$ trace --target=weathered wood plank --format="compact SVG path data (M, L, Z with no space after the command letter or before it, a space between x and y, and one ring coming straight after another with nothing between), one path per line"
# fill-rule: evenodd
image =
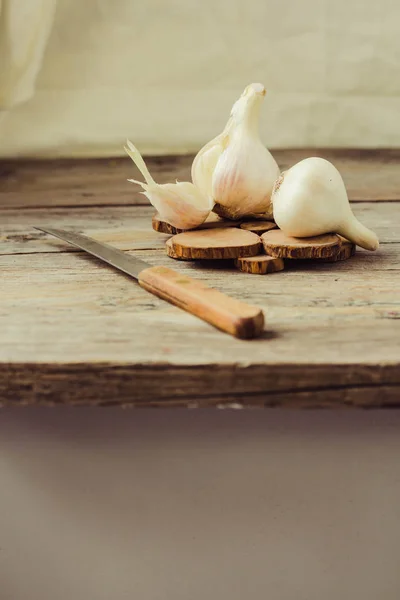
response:
M34 225L46 227L61 227L85 233L125 250L163 248L168 236L151 230L151 218L154 212L153 207L112 207L64 208L53 208L29 210L0 210L0 254L9 254L43 252L76 251L73 247L34 229ZM400 239L400 203L382 203L377 206L375 203L358 203L353 205L353 210L362 223L376 232L382 243L395 242Z
M51 206L124 205L128 204L145 205L147 201L127 179L133 175L135 169L129 158L120 159L58 160L49 161L17 160L0 160L0 206L10 208L20 206L32 207ZM400 200L400 150L344 150L312 149L275 150L273 153L283 171L300 160L309 156L321 156L332 161L343 175L348 191L350 199L355 201L390 200ZM192 156L170 157L152 157L147 159L150 168L156 180L161 183L171 181L189 179Z
M306 265L270 278L257 278L229 269L182 263L173 265L183 273L189 273L234 296L260 306L266 311L267 327L262 340L248 342L235 340L218 332L206 324L148 294L133 281L83 254L62 253L3 256L0 261L3 278L0 312L1 347L0 352L0 401L5 402L58 402L79 403L206 406L223 404L324 406L334 404L365 406L400 405L400 244L389 244L376 254L362 252L352 260L341 263ZM154 264L172 264L162 250L134 252Z
M87 234L124 250L164 248L165 242L170 236L156 232L151 227L151 217L155 210L151 207L91 207L79 209L75 208L38 209L26 211L21 209L0 211L0 221L2 225L0 232L0 254L9 254L47 252L76 252L75 248L42 232L35 229L35 225L46 227L56 226Z
M129 159L105 161L2 162L0 166L0 204L9 208L0 209L0 268L3 276L0 297L0 403L80 403L146 406L339 406L400 406L400 202L358 203L353 209L363 223L377 232L382 244L377 254L358 250L356 257L340 263L287 264L287 270L272 277L253 277L225 264L174 262L164 253L165 236L151 230L151 206L122 206L127 203L144 202L124 180L133 173ZM65 244L34 230L34 225L64 227L84 232L129 251L155 265L167 265L265 310L267 324L263 337L248 343L225 336L205 323L145 292L132 280ZM312 151L333 160L344 175L352 198L399 200L399 151ZM160 181L186 178L189 171L188 158L151 158L151 166ZM310 151L281 151L278 159L283 169L311 153ZM82 207L102 203L104 207Z
M309 307L317 313L327 308L342 313L348 312L352 319L355 307L363 307L374 315L387 305L399 306L400 300L400 244L390 244L376 254L360 251L350 260L337 263L314 262L292 263L288 265L287 270L272 278L255 278L237 271L231 262L212 263L208 261L194 262L176 262L169 258L163 250L133 251L133 255L146 260L152 265L170 266L184 274L206 280L209 285L218 287L241 298L259 303L273 302L276 307ZM39 308L70 308L70 302L79 307L81 302L96 302L105 296L119 306L120 296L125 294L127 303L145 297L145 304L153 306L167 306L140 289L134 281L84 253L47 253L26 255L7 255L0 257L0 268L3 276L0 307L16 311L19 306L24 313L29 305L32 311Z
M4 365L0 371L0 399L2 404L24 405L28 404L67 405L143 406L200 408L204 407L235 408L272 406L306 408L353 407L398 407L400 403L400 375L397 367L375 364L364 366L349 364L334 365L322 364L310 366L297 364L250 366L243 364L221 366L216 373L214 364L206 364L195 366L172 366L166 363L157 365L93 364L24 364Z

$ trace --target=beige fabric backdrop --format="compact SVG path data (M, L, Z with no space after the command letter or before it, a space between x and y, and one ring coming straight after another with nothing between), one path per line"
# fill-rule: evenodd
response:
M194 151L222 128L233 102L247 83L260 80L269 90L264 109L263 136L268 147L316 145L329 146L400 146L400 3L396 0L302 0L201 0L37 0L0 0L0 62L0 101L3 108L12 105L10 82L14 82L15 106L2 114L0 129L0 155L119 155L126 136L133 139L144 153L157 153ZM27 23L34 23L34 35L27 41ZM16 13L10 22L11 7ZM54 4L57 10L52 23ZM16 104L21 98L30 100Z

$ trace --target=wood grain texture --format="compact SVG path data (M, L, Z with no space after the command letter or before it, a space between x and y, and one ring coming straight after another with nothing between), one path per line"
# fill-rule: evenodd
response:
M193 231L182 233L172 237L170 242L170 246L173 250L174 257L185 259L202 260L223 260L237 258L241 256L253 256L258 254L262 247L260 237L251 232L242 230L238 228L220 228L218 229Z
M400 405L399 341L400 337L400 244L387 244L375 254L361 251L351 260L333 264L311 263L308 267L280 273L277 277L257 277L257 285L249 285L250 275L229 269L216 269L188 262L174 263L181 273L194 276L226 292L262 308L267 316L267 329L261 339L247 342L225 336L194 317L168 305L142 290L135 282L83 253L32 254L0 257L0 266L3 276L0 315L2 342L0 349L0 399L4 402L27 402L202 406L238 404L253 405L329 406L334 405L377 406ZM163 250L134 252L152 264L171 264Z
M235 262L236 267L241 271L252 274L266 274L281 271L284 269L284 263L283 259L265 255L259 255L252 257L244 257L236 259Z
M382 244L376 254L360 250L352 259L328 264L323 261L299 263L276 276L253 278L224 264L185 261L172 263L182 276L191 276L236 298L263 309L267 318L267 328L258 340L246 341L223 335L208 324L144 291L136 282L58 240L45 239L32 228L37 225L75 229L116 245L157 266L172 266L164 248L167 236L151 230L152 206L124 206L124 193L114 181L132 176L130 161L67 161L10 163L1 180L0 202L8 207L0 211L0 266L2 277L0 300L0 402L7 404L91 404L95 405L219 407L272 406L319 407L354 406L359 407L400 406L400 202L361 203L352 207L358 219L377 233ZM353 198L397 200L399 152L339 151L329 156L353 186ZM154 159L162 181L186 178L187 159ZM299 160L303 151L283 152L280 157ZM135 192L127 183L130 203ZM83 206L99 201L105 206Z
M186 260L184 259L179 257L175 252L172 242L172 238L170 238L166 241L165 245L167 253L168 256L176 260ZM188 260L192 260L190 259L185 259Z
M5 364L0 373L0 397L3 405L45 405L49 406L72 405L139 407L186 407L190 409L212 407L232 409L269 407L314 408L389 408L399 407L400 383L398 369L392 365L317 364L310 367L306 364L262 365L220 365L216 371L213 363L192 366L188 365L129 363L116 364L84 362L63 364L34 362Z
M96 238L101 236L103 241L113 244L122 250L143 250L155 248L163 249L168 236L153 231L151 227L151 219L154 212L154 207L130 207L102 206L97 208L91 207L24 210L5 210L0 213L0 254L34 253L39 252L76 252L74 248L55 239L50 240L43 234L34 229L34 225L48 227L60 227L84 233ZM374 203L363 203L353 204L352 208L357 218L364 224L375 231L382 243L395 242L399 240L398 227L400 220L400 203L379 203L379 213Z
M339 251L337 255L323 259L327 262L335 262L349 259L356 254L356 245L339 234L338 236L340 239L341 243Z
M35 207L54 206L147 205L147 200L126 180L134 175L134 167L130 158L125 157L118 159L58 160L50 161L20 160L0 160L0 206L12 208L18 206ZM282 171L299 161L310 156L320 156L333 162L342 174L351 201L400 200L400 150L365 150L337 149L301 149L274 150L273 153ZM193 157L191 156L145 158L150 170L159 183L190 180L190 169Z
M335 257L338 255L341 245L340 237L334 234L329 234L306 238L298 238L287 236L280 230L272 230L262 235L261 237L265 252L271 256L283 258L298 259L318 259Z
M276 222L270 221L247 221L240 224L240 228L246 230L250 231L259 235L271 230L277 228Z
M148 291L211 324L215 327L240 339L252 339L260 336L264 326L264 316L260 309L235 299L207 286L202 282L186 276L168 268L159 266L146 269L139 274L139 284Z

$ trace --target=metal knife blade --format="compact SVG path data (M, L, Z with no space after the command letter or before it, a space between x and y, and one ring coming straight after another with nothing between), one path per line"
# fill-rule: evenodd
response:
M142 260L132 256L109 245L95 240L85 235L60 229L47 228L39 227L35 227L35 229L45 232L61 239L75 246L104 261L110 265L137 279L142 271L147 268L151 267L151 265Z

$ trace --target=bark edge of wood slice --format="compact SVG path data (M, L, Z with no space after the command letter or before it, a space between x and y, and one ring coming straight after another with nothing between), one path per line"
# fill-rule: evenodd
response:
M339 238L341 243L339 251L337 255L335 256L324 259L320 259L326 262L338 262L350 259L352 257L356 254L356 246L354 243L338 234L337 234Z
M176 258L191 260L218 260L233 259L245 256L255 256L261 252L262 248L261 240L259 236L249 231L242 230L238 228L218 228L214 229L197 230L174 235L169 241Z
M175 252L172 243L172 237L168 239L165 244L166 248L167 254L170 258L172 258L176 260L191 260L193 259L189 259L178 256Z
M168 222L162 219L158 213L154 213L152 217L152 226L153 230L158 231L156 232L167 234L174 235L182 232L186 230L177 228Z
M235 265L240 271L253 274L266 274L281 271L284 269L284 263L283 259L262 254L251 257L242 257L235 260Z
M266 254L275 257L295 259L322 259L336 257L340 251L341 241L338 235L334 234L327 234L306 238L298 238L287 236L281 230L278 229L265 232L261 237Z

